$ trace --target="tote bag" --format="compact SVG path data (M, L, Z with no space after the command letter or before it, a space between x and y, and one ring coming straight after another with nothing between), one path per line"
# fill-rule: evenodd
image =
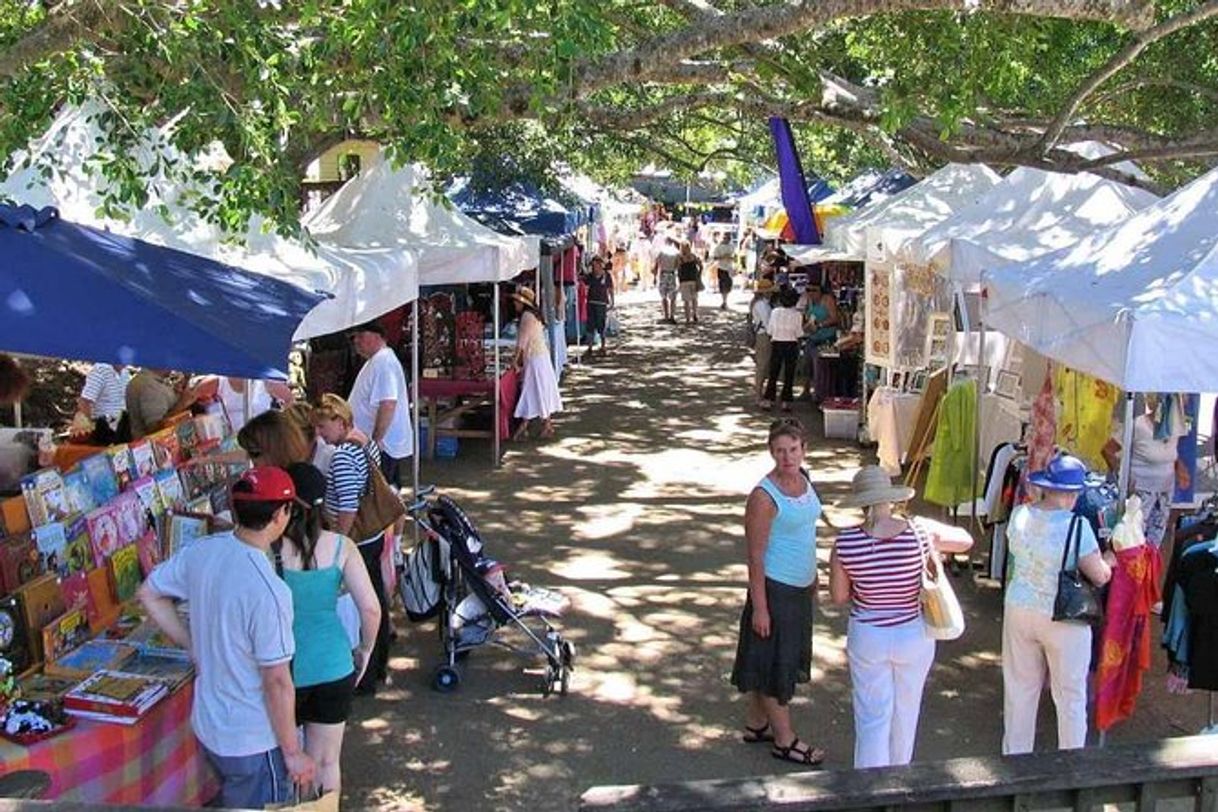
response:
M405 507L398 493L389 485L379 467L372 458L366 447L361 447L366 459L368 468L368 478L364 492L361 496L350 534L356 543L375 537L406 514Z
M921 589L919 599L924 630L928 638L936 640L955 640L963 634L965 625L962 609L950 581L944 571L939 557L933 550L932 545L915 523L910 521L922 549L923 560Z

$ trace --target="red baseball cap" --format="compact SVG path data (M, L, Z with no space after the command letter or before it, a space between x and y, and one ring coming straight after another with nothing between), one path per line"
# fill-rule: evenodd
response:
M239 501L289 502L295 499L296 493L293 481L285 470L274 466L261 466L248 469L232 487L232 500Z

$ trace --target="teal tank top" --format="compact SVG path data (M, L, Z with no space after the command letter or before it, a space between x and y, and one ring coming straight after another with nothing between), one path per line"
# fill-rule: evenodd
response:
M772 524L764 559L765 577L790 586L807 587L814 581L816 568L816 524L823 507L810 481L804 494L798 497L788 497L766 476L759 485L772 499L777 507L777 513Z
M818 345L837 339L837 330L833 327L820 327L808 335L812 344ZM805 318L814 320L820 323L826 321L829 317L829 309L822 304L816 302L808 305L805 311Z
M311 570L284 569L282 576L292 595L294 616L293 629L296 645L296 651L292 665L293 679L296 687L307 687L335 681L343 678L355 671L350 641L337 612L337 603L342 582L342 570L337 561L330 566ZM322 543L334 537L325 536Z

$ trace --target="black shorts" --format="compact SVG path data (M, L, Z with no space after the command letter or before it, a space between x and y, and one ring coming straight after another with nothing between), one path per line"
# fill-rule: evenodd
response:
M312 723L317 724L340 724L346 722L352 706L355 674L353 672L344 678L326 683L304 687L298 687L295 692L296 720L298 724Z

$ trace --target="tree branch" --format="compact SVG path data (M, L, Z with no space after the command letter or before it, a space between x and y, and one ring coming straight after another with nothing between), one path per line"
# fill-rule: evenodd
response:
M1133 40L1110 59L1079 86L1065 103L1043 134L1038 145L1041 152L1046 152L1056 144L1067 124L1074 116L1082 103L1105 82L1133 62L1146 47L1178 31L1218 15L1218 0L1210 0L1191 11L1174 16L1134 36Z
M54 54L66 50L80 40L97 42L118 28L121 21L133 12L127 3L117 0L66 0L51 7L43 21L28 34L0 52L0 77L7 78L12 77Z

